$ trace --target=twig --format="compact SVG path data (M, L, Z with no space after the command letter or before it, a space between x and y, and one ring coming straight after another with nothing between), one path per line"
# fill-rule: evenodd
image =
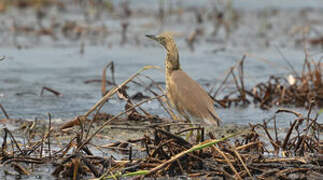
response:
M14 168L19 174L24 175L28 175L32 174L21 165L17 163L14 162L10 164L12 165L10 166L14 167Z
M240 150L245 149L251 146L255 145L259 143L259 141L255 141L257 142L251 142L247 144L236 147L236 150Z
M275 114L282 112L291 113L295 115L300 118L302 118L302 114L292 110L283 108L278 109L275 113L277 113Z
M306 159L303 157L288 157L284 158L266 158L258 161L260 161L261 162L268 163L281 162L279 163L286 162L300 162L305 164L308 163Z
M85 119L94 111L100 106L99 110L101 108L102 108L104 103L113 95L120 89L124 86L130 82L137 76L142 72L149 69L159 69L159 67L157 66L145 66L142 68L125 81L120 85L117 87L115 87L112 89L106 94L93 106L82 116ZM94 119L91 120L89 127L87 131L86 137L88 137L89 133L93 123ZM132 109L134 108L129 108Z
M285 176L283 174L287 173L288 174L296 172L305 171L305 172L311 170L310 168L287 168L289 169L285 169L280 171L275 174L279 177Z
M4 157L8 154L6 152L7 146L7 141L8 133L5 129L4 131L3 142L2 141L1 152L1 156Z
M275 48L281 56L283 59L287 64L295 75L296 77L300 77L299 76L297 72L294 68L293 66L287 59L278 47L276 45L274 46Z
M227 157L220 149L215 146L212 146L215 150L219 152L224 159L225 159L228 165L229 165L231 169L235 174L236 178L242 180L242 179L237 171L230 161Z
M40 154L40 158L42 158L43 153L43 149L45 137L45 128L42 128L42 134L41 143Z
M188 142L184 139L169 132L165 131L161 129L157 129L157 131L173 139L175 139L178 144L180 144L186 148L191 148L192 146L192 144Z
M147 175L151 174L163 168L167 165L173 162L177 159L178 159L191 152L199 150L213 145L226 140L230 138L239 135L237 134L233 134L226 137L220 139L208 141L209 142L203 142L197 145L193 146L193 147L178 154L177 154L170 159L154 168L148 171Z
M287 133L283 142L282 146L281 146L283 150L286 150L286 147L291 134L296 124L297 121L298 123L299 119L296 119L290 127Z
M48 148L49 158L51 158L51 143L50 139L51 127L51 118L52 120L51 115L52 114L48 113L49 120L48 129L48 134L47 138L48 142Z
M226 82L230 76L230 75L233 71L235 67L236 66L232 66L229 71L229 73L228 71L224 79L221 83L217 90L215 92L212 97L215 98L220 90L222 89L222 87Z
M97 107L103 103L105 103L107 99L108 99L113 95L121 88L127 84L131 81L142 72L149 69L157 69L160 67L156 66L145 66L142 68L128 79L125 81L120 85L116 88L114 88L111 90L103 97L93 106L84 114L84 117L88 117L90 113L92 113Z
M170 104L168 99L166 95L164 96L166 97L160 97L162 98L158 99L159 102L163 108L169 115L173 120L179 120L180 118L179 119L173 111ZM166 94L164 90L153 80L148 76L143 76L146 77L148 79L152 81L152 83L157 84L157 86L156 86L160 91L161 92L164 94ZM149 89L148 90L156 96L157 92L156 94L153 90ZM162 103L163 101L166 105L166 106Z
M276 113L273 118L274 122L274 126L275 138L276 142L278 142L278 135L276 121Z
M233 151L240 161L247 172L250 178L252 178L252 175L249 170L247 166L241 157L237 150L234 146L231 146L231 147Z
M2 105L3 104L0 104L0 108L4 114L6 118L6 119L10 119L10 118L5 109Z
M240 93L242 96L242 91L240 87L236 76L234 72L232 70L231 74L235 83L237 89Z
M241 87L241 95L243 99L244 102L246 100L245 95L246 95L245 91L244 82L244 74L243 67L244 61L246 57L246 56L245 54L239 62L240 67L239 70L239 75Z
M264 120L263 125L260 126L264 129L264 130L270 142L276 151L277 153L279 149L279 145L277 145L277 144L272 138L269 132L268 131L267 124Z
M107 68L111 67L110 68L112 80L112 82L115 86L116 85L114 73L114 64L112 60L111 62L107 64L104 68L102 72L101 87L101 92L103 97L105 95L107 91L106 90L106 81L107 83L106 76L106 72Z
M183 167L178 158L177 160L176 158L176 162L180 169L182 174L185 174ZM171 155L174 155L174 151L172 149L172 144L171 146L168 142L167 146L171 153Z
M45 86L43 87L42 88L40 94L40 96L43 96L45 90L52 93L57 96L63 96L61 93L51 88Z
M218 143L226 140L235 136L239 135L238 132L237 134L233 134L220 139L215 140L209 140L205 142L200 143L196 145L189 149L177 154L170 159L157 166L156 167L149 170L139 170L137 171L124 174L115 174L112 176L106 177L107 174L105 172L105 175L100 177L101 178L95 180L98 180L104 178L112 178L117 176L118 177L127 177L143 175L149 175L155 172L164 168L175 161L187 154L192 152L196 151L212 146Z
M79 176L80 172L79 174L80 168L80 158L77 154L77 156L71 159L73 166L74 166L73 171L73 180L77 180L80 179Z
M149 101L160 97L160 96L156 97L153 97L149 99L144 100L137 104L125 111L121 112L120 113L116 115L112 118L107 121L99 128L89 137L78 147L76 151L78 151L86 144L98 133L107 125L113 121L118 118L122 115L126 113L143 104Z
M12 131L10 131L6 128L4 128L4 132L5 131L10 135L11 139L14 143L12 144L16 144L15 145L21 154L24 154L17 142L11 132Z

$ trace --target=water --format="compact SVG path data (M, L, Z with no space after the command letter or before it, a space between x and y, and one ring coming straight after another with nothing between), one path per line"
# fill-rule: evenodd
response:
M1 63L0 70L2 74L0 78L1 87L0 88L1 95L0 102L5 108L11 118L46 119L48 111L56 118L71 119L78 115L85 113L97 100L101 98L100 83L94 83L84 84L86 80L100 79L103 67L109 62L113 60L115 64L116 74L116 81L120 83L125 80L145 65L158 65L163 69L163 60L165 56L165 52L159 47L135 47L115 48L109 49L102 47L87 47L85 55L80 55L77 48L35 48L23 50L11 49L5 49L7 59ZM193 53L185 49L181 51L181 64L183 69L194 79L204 85L205 89L209 89L213 86L218 87L224 78L228 69L241 59L241 54L228 51L216 54L210 53L206 53L202 50ZM270 75L275 74L287 75L289 71L285 63L279 55L273 53L273 51L262 51L257 56L271 60L267 63L251 58L247 58L245 64L246 86L250 88L256 83L267 80ZM246 108L238 107L226 109L217 109L220 116L227 123L247 124L251 122L255 123L272 116L276 110L263 111L253 105L251 105ZM107 112L115 114L123 110L124 102L115 99L104 106ZM164 72L161 70L149 70L143 73L147 75L155 81L160 82L164 82ZM301 67L303 60L302 52L287 51L293 59L293 63L295 67ZM157 101L145 106L151 112L162 116L166 115L160 107ZM40 92L43 86L49 87L60 92L64 96L57 97L46 91L43 96L40 96ZM138 86L130 84L129 94L132 95L138 92ZM142 77L141 78L147 86L151 82ZM148 91L143 94L152 96ZM282 122L285 126L290 124ZM108 72L108 79L111 78ZM206 82L210 85L205 86ZM306 110L300 110L305 113Z

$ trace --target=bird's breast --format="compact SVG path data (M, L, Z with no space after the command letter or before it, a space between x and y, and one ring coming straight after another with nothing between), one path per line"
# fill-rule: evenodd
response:
M170 102L173 107L175 106L174 99L172 91L173 91L172 88L173 87L174 89L174 85L171 77L172 77L171 75L172 71L171 71L167 69L166 68L165 78L166 88L166 92L167 98L168 98Z

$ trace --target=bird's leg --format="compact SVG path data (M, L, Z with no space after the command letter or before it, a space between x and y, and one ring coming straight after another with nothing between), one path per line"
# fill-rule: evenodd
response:
M191 127L193 127L191 119L187 114L183 114L183 116L186 120L187 121L191 123L190 126ZM196 136L196 141L199 142L200 142L201 138L202 139L200 130L198 130ZM193 130L191 130L191 132L190 130L186 136L185 140L187 140L188 142L189 138L193 135ZM199 124L198 127L201 128L201 124Z
M186 140L188 141L189 139L193 134L193 130L190 130L186 136L185 139ZM190 119L190 117L186 114L182 114L183 116L186 120L186 121L191 122ZM190 127L193 127L192 123L191 125L190 123Z
M202 138L201 128L202 130L201 125L197 126L199 127L199 130L197 132L196 141L197 143L201 142Z

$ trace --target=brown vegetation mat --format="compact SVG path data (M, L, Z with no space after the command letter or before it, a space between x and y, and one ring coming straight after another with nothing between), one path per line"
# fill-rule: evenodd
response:
M150 132L138 138L125 141L118 141L105 145L92 144L98 140L93 138L94 142L90 143L83 126L74 130L59 130L50 126L36 125L32 123L22 128L27 136L23 137L24 144L19 143L16 139L14 134L6 128L3 129L3 136L0 160L1 166L6 167L8 172L26 175L32 174L32 170L44 164L54 167L51 172L53 176L62 177L73 177L73 179L94 177L111 178L132 176L141 177L172 177L185 175L191 177L217 177L243 179L244 178L251 179L255 178L260 179L274 178L289 179L318 179L323 177L323 143L320 139L320 132L322 125L317 123L316 119L309 118L309 115L305 115L285 109L280 109L275 113L291 113L297 116L284 136L278 137L278 127L271 130L267 127L267 121L260 124L250 125L248 131L232 134L220 139L214 139L204 140L204 137L213 137L212 131L206 133L204 129L199 127L195 128L190 127L184 130L174 128L182 125L174 124L160 123L153 126L145 126ZM123 155L122 160L116 160L113 155L94 155L93 150L107 148ZM191 131L195 133L187 140L183 139L180 135ZM97 133L95 137L104 137L104 133ZM64 136L68 136L63 143L59 142ZM108 121L104 121L103 125L98 125L99 129ZM276 118L272 120L276 125ZM43 133L38 133L42 129Z

